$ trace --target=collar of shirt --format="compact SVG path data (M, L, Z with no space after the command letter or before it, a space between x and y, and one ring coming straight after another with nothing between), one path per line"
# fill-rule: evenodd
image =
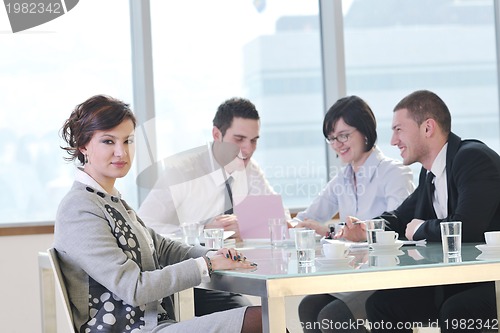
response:
M234 179L233 183L238 183L237 179L242 181L246 180L247 174L247 168L252 164L250 163L242 170L236 170L229 174L222 168L214 158L212 149L209 149L209 155L211 163L211 168L212 172L210 172L210 176L216 186L222 186L228 178L232 177Z
M233 194L233 196L244 196L248 194L248 187L244 185L247 184L247 177L246 168L243 170L239 170L235 171L231 174L223 173L223 171L219 169L219 170L213 172L209 175L216 187L220 188L221 190L225 191L225 183L226 179L232 178L231 186Z
M228 176L226 172L221 169L220 169L210 173L210 176L217 187L225 183L226 179L230 177L230 175Z
M356 173L356 180L357 184L368 182L371 180L376 173L378 166L384 157L383 153L375 146L373 151L372 151L367 159L363 165L359 169ZM351 164L346 166L344 172L344 176L348 179L352 179L354 171Z
M438 218L445 218L448 214L447 201L448 203L447 182L446 165L446 161L447 147L448 143L446 143L436 157L431 167L431 171L435 176L434 182L435 188L434 196L433 201L434 209Z
M105 190L89 175L80 167L78 167L75 176L75 180L79 182L92 187L98 190L111 195L121 198L121 194L119 192L116 188L113 188L113 193L109 193Z
M220 185L224 184L228 176L227 174L219 164L214 157L212 148L213 146L213 142L209 142L211 143L207 143L208 155L209 153L210 167L211 171L209 174L213 181L216 186L220 186Z
M432 166L430 171L435 175L436 179L439 179L445 172L446 163L446 159L447 147L448 143L446 143L440 151L433 162Z

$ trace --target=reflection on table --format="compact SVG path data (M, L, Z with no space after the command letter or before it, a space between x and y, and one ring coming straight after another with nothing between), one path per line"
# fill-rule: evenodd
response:
M258 266L254 269L215 272L210 283L199 285L203 288L241 293L262 297L264 332L285 332L285 304L284 297L302 295L422 286L487 281L500 281L500 257L490 257L481 261L480 252L473 244L463 244L461 257L451 259L443 257L441 243L429 243L425 246L403 247L395 251L374 251L367 248L353 248L348 254L348 259L335 262L326 260L321 252L321 247L319 243L316 252L316 261L313 267L302 268L298 266L295 248L292 243L282 248L272 248L267 240L245 242L238 247L249 260L256 262Z
M405 246L392 250L370 250L366 247L355 247L350 249L345 258L339 259L326 258L323 254L319 242L316 251L316 258L314 267L308 270L307 273L328 274L336 273L340 274L344 271L363 270L409 269L414 268L430 267L434 265L445 266L449 264L459 263L465 265L479 264L485 261L500 262L500 252L496 255L485 255L475 246L478 244L463 244L462 256L449 258L443 255L441 243L430 243L425 246ZM248 260L256 262L258 266L253 270L217 272L222 275L256 276L269 278L286 277L303 274L297 262L296 251L291 243L283 247L271 247L268 241L260 240L253 240L249 242L240 243L237 249L244 253Z

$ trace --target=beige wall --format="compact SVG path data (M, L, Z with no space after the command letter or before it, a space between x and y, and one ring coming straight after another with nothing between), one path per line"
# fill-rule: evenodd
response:
M30 235L28 236L4 236L0 237L0 265L1 269L0 290L0 321L2 325L1 331L7 333L41 333L41 320L39 278L38 267L38 252L43 252L52 245L53 239L53 235Z

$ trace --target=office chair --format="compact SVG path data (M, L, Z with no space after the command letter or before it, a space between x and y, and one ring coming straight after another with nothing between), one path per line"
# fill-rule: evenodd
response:
M60 324L64 327L59 329L62 332L75 332L72 318L71 309L63 275L60 268L56 250L53 248L49 248L46 253L40 252L38 256L39 261L40 279L41 304L42 310L42 333L58 333L57 308L56 303L57 297L62 301L62 309L64 320Z

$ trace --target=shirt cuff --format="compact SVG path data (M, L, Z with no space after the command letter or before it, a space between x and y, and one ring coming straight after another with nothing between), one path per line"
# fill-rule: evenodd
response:
M216 255L217 251L215 250L210 250L204 255L210 258L214 257Z
M199 257L193 260L197 261L196 262L198 266L201 277L201 282L205 283L206 282L210 282L210 277L209 272L206 261L205 260L203 257Z
M415 229L413 235L414 236L425 221L423 222L421 222Z

